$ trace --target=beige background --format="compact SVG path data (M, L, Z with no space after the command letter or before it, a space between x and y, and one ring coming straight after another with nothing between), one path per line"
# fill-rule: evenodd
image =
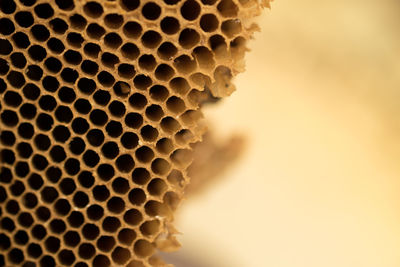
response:
M248 266L255 267L400 267L400 147L399 47L400 5L395 1L358 0L298 1L278 0L260 19L261 32L256 35L250 46L252 50L247 56L247 71L236 78L237 92L205 113L223 138L237 131L247 136L248 147L240 162L234 166L204 194L187 200L177 218L178 229L184 234L179 237L184 249L172 257L183 257L193 261L193 266L222 267ZM187 263L179 263L177 267L192 266Z

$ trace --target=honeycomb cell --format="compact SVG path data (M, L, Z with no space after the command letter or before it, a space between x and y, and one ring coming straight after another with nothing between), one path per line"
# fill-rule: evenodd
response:
M132 173L132 181L137 184L141 185L145 184L149 181L150 177L150 173L144 168L136 168Z
M187 28L182 30L179 36L179 44L184 48L189 49L198 44L200 40L200 34L195 30L191 28Z
M3 145L8 146L13 146L16 140L15 135L10 131L2 131L0 134L0 141Z
M88 132L86 137L89 143L93 146L100 146L104 141L104 137L105 139L103 132L97 129L93 129Z
M18 116L14 111L10 110L5 110L1 113L0 118L1 116L1 121L7 126L12 127L16 125L17 125L18 121L19 121Z
M18 32L14 34L13 33L12 40L13 40L15 45L20 48L26 48L30 45L29 36L22 32Z
M51 72L52 73L59 73L62 68L62 63L57 59L53 57L50 57L46 59L44 63L47 70Z
M81 48L82 44L84 41L84 39L81 34L74 32L67 34L67 40L68 44L72 46L77 48Z
M92 258L95 254L96 249L95 248L92 244L88 243L82 243L79 247L78 253L80 257L84 259L88 259Z
M88 218L94 221L96 221L102 218L104 214L104 209L100 206L96 204L87 208L86 213Z
M174 34L178 32L180 28L180 24L178 20L176 18L172 17L165 17L161 20L160 24L161 30L165 33L170 35Z
M121 48L121 52L124 57L128 59L132 60L136 59L139 55L140 53L139 49L135 44L131 43L125 43Z
M77 174L80 170L80 161L76 159L72 158L68 158L64 164L64 170L65 170L67 174L73 175Z
M0 33L4 35L8 35L12 34L15 30L15 27L12 21L7 18L1 18L0 21Z
M94 198L99 201L104 201L108 199L110 195L110 193L106 186L102 185L98 185L94 187L92 191L93 195Z
M10 71L7 76L7 79L11 86L12 86L16 88L21 88L25 83L26 82L23 74L17 71Z
M63 148L62 147L57 145L58 146L53 146L50 151L50 155L51 159L57 163L64 161L66 157L66 154Z
M115 172L115 171L112 165L108 164L102 164L98 166L97 173L102 180L107 181L108 181L114 176Z
M120 221L117 217L109 216L103 220L102 226L103 230L107 232L112 233L116 232L121 226L121 222ZM109 207L110 212L112 212ZM116 213L115 211L114 213Z
M75 14L71 16L70 15L69 19L71 27L79 30L83 30L85 27L87 23L87 21L83 16L78 14Z
M189 0L185 1L180 10L182 17L187 20L192 21L196 19L199 15L200 14L201 8L197 1L193 0Z
M40 267L51 266L55 266L55 262L54 258L48 255L46 255L42 257L40 261Z
M161 85L155 85L151 87L149 91L150 97L156 101L162 102L167 98L169 94L168 90L165 86Z
M57 105L57 103L55 99L50 95L42 95L39 100L39 104L40 108L44 111L53 111Z
M8 149L5 149L1 151L0 158L2 162L10 165L14 164L15 160L15 155L13 151Z
M103 13L104 11L102 5L94 1L89 1L91 2L87 2L83 7L83 10L89 17L96 18L100 17Z
M164 118L163 118L160 124L163 131L169 134L173 134L174 133L180 129L180 125L178 121L171 117L166 117Z
M89 202L89 198L87 194L81 191L79 191L75 193L73 198L73 202L75 206L81 208L85 207L88 203Z
M65 47L63 43L59 39L52 37L54 38L50 38L47 42L47 46L53 53L58 54L62 53L65 49Z
M106 32L104 28L98 24L96 23L92 23L88 25L86 29L86 32L89 37L93 39L100 39L105 33Z
M115 13L110 13L112 14L108 14L104 17L104 21L105 25L109 27L109 28L116 29L122 26L123 22L124 22L124 18L122 15Z
M154 48L158 46L161 43L162 39L161 35L157 32L152 30L149 30L143 34L141 38L142 44L146 47L150 48Z
M101 71L97 76L98 81L104 86L109 87L110 87L114 84L115 80L115 79L109 72L105 71Z
M142 239L138 240L137 240L134 245L134 250L136 254L137 255L141 257L146 257L152 255L154 250L154 245L146 240Z
M32 236L38 240L42 240L47 234L47 231L45 227L39 224L33 227L31 231Z
M6 60L2 59L0 59L0 75L4 75L7 74L10 68L9 64ZM1 82L2 80L2 88L1 92L4 92L7 86L2 78Z
M101 254L96 256L95 257L93 260L93 266L102 266L107 267L111 266L111 262L107 256Z
M80 243L81 239L79 233L75 231L69 231L65 233L63 237L64 241L65 244L70 247L75 247Z
M84 53L89 56L93 58L97 58L101 50L100 46L94 43L87 43L84 47Z
M22 53L18 52L14 52L16 53L11 54L10 58L11 60L12 65L13 65L18 68L24 68L27 62L25 57ZM1 26L1 21L0 24Z
M121 123L120 123L116 121L111 121L107 124L106 129L106 131L109 136L115 138L120 136L121 135L123 130L122 127Z
M124 220L127 224L132 225L132 226L137 225L141 222L143 217L139 210L135 209L131 209L127 211L126 211L123 218L124 218Z
M176 58L175 57L174 64L175 68L181 73L186 74L193 72L196 69L197 65L194 59L187 55L182 55Z
M73 179L69 178L65 178L63 179L62 179L59 185L59 187L61 191L64 195L68 195L72 194L75 190L76 189L76 185Z
M14 235L14 241L18 244L22 245L26 244L29 240L29 236L28 235L25 231L21 230L17 231Z
M34 23L34 19L31 13L27 11L19 11L21 12L17 12L14 17L18 25L24 28L28 28L29 27Z
M34 142L36 146L37 149L45 151L49 148L51 144L50 140L48 136L43 134L39 134L35 136Z
M145 113L147 117L148 118L153 121L159 121L164 115L164 113L161 107L158 105L157 105L154 104L148 107L147 106Z
M104 40L105 45L113 49L117 49L122 43L122 38L116 33L109 33L105 35Z
M29 166L27 162L17 162L15 167L15 171L16 175L22 178L27 176L30 170ZM12 192L14 191L13 188L13 186L10 187L12 188L10 188ZM21 188L24 188L23 184L22 185L23 187Z
M14 13L16 9L16 5L14 1L12 0L5 0L0 2L0 10L5 14L10 14Z
M29 119L33 119L36 116L37 112L36 108L34 105L27 103L25 104L24 104L20 107L19 111L22 117L23 117L29 120ZM42 124L41 120L43 119L42 117L40 118L38 118L40 124ZM33 99L34 98L37 96L31 95ZM32 91L28 93L37 93ZM47 116L43 115L41 115L45 117Z
M15 225L14 221L7 217L3 218L2 217L1 224L2 229L7 230L5 231L11 232L15 229Z
M239 19L230 19L232 20L227 20L223 22L222 21L221 28L222 32L229 38L232 38L237 35L242 31L242 27L241 22Z
M100 159L99 155L94 151L92 150L87 150L83 155L83 160L85 164L89 167L94 167L99 163Z
M84 222L84 218L81 212L76 211L72 211L68 217L67 219L68 223L71 227L77 228L81 226Z
M73 50L67 50L64 54L63 56L66 62L73 65L77 65L81 63L82 59L82 58L81 54L77 51Z
M158 132L157 129L149 125L143 126L140 133L143 139L148 142L151 142L156 140L158 136Z
M164 154L168 154L173 150L174 146L173 142L169 139L167 138L163 138L159 140L156 145L157 151Z
M35 173L32 173L28 179L28 184L32 189L36 190L40 189L44 182L41 176Z
M71 250L65 249L64 249L60 251L58 255L58 260L64 265L71 266L71 265L76 259L74 254Z
M145 163L149 162L153 159L154 155L154 153L151 148L150 148L146 146L142 146L135 151L135 155L137 159L141 162Z
M58 90L58 96L59 98L62 102L70 104L71 103L76 99L76 95L75 91L72 88L64 86Z
M142 234L146 236L150 236L154 235L158 232L160 227L160 223L159 220L150 220L152 221L147 221L143 223L140 227L140 230Z
M118 57L111 53L107 52L106 52L102 54L101 58L101 62L102 62L104 66L111 68L114 68L116 64L118 64L120 61Z
M169 98L166 103L168 110L174 113L176 113L178 114L183 112L186 108L184 101L182 99L175 96L173 96Z
M89 188L93 186L94 182L95 181L93 176L92 173L91 173L87 171L83 171L79 174L78 178L78 182L79 180L80 185L86 188Z
M163 42L159 47L157 51L158 55L163 59L168 60L174 59L173 58L178 51L177 47L173 44L170 42Z
M63 19L59 18L56 18L50 21L50 26L53 31L57 34L61 35L65 33L69 27L68 25Z
M115 239L111 236L102 236L97 240L96 245L101 251L105 252L109 252L112 250L116 243Z
M79 75L77 71L73 69L69 68L64 68L61 73L61 77L65 82L69 83L74 84L77 79Z
M49 226L51 231L56 234L63 233L66 229L66 225L63 220L58 219L54 219L50 222ZM51 238L50 239L51 241Z
M171 79L175 73L174 69L168 65L166 64L161 64L156 68L155 73L155 77L159 80L163 81L167 81Z
M120 156L119 156L116 161L116 165L119 171L123 173L127 173L129 172L134 168L135 164L133 158L128 154L124 154Z
M217 6L217 8L220 14L225 17L236 17L238 13L238 8L235 3L231 0L222 0Z
M22 98L17 92L11 91L7 91L4 96L4 101L6 105L13 107L17 107L21 104L22 100Z
M22 251L20 249L14 248L8 252L8 259L13 263L18 264L24 261L24 255Z
M55 0L55 2L58 7L59 8L63 10L69 11L70 10L74 9L75 5L74 6L74 1L72 0Z
M30 243L27 250L29 256L36 259L37 258L39 258L42 254L43 253L42 249L40 245L36 243Z
M128 249L121 247L116 247L112 253L112 257L113 261L119 264L124 264L130 259L131 255L130 251Z
M85 119L78 117L79 118L75 118L72 122L72 130L77 134L85 134L87 132L89 128L89 124L88 123Z
M46 41L49 38L50 34L50 33L44 25L37 25L39 24L35 25L30 29L32 35L37 41L42 42Z
M100 231L98 227L94 224L92 224L88 223L84 225L82 229L82 235L88 240L94 240L98 236Z
M142 27L138 22L132 21L128 21L128 22L124 24L123 29L124 34L129 38L133 38L135 39L139 37L141 35L142 31Z
M6 55L10 54L13 50L13 48L11 44L8 40L4 39L0 39L0 55Z
M139 59L139 67L146 71L151 71L155 68L157 64L156 60L154 56L149 54L143 54Z
M45 246L46 250L52 253L53 253L57 252L60 248L60 240L57 238L53 236L51 236L47 238L45 242Z

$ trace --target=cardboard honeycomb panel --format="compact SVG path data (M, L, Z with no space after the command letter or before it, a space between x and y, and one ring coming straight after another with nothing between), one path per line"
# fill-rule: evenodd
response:
M201 121L201 103L228 95L234 90L230 79L242 69L246 42L255 28L251 21L267 3L260 3L254 0L123 0L115 1L51 0L0 0L0 158L0 266L100 266L147 266L164 264L155 254L157 250L170 250L178 245L173 236L176 232L171 224L174 211L182 198L186 186L190 181L186 171L191 162L192 144L200 141L205 129Z

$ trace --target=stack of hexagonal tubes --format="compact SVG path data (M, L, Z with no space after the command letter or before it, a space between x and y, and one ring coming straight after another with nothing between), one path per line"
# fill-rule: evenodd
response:
M262 5L255 0L135 0L106 1L62 0L0 0L0 149L1 153L0 186L0 263L6 266L143 266L164 264L154 254L157 249L167 249L175 244L173 236L172 215L189 181L186 170L191 161L191 144L199 142L204 131L198 106L211 95L221 97L232 92L231 77L241 70L246 41L255 27L246 23L258 13Z

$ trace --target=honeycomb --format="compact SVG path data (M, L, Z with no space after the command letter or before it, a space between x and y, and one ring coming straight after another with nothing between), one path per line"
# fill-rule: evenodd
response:
M246 43L256 29L253 19L268 2L261 3L256 0L102 0L94 1L72 0L0 0L0 266L73 266L77 267L92 266L164 266L163 261L157 257L157 250L172 250L178 245L174 237L176 231L172 225L174 211L183 197L184 191L190 180L186 172L192 161L193 144L200 142L205 129L200 108L203 104L228 95L235 89L230 80L242 70Z

